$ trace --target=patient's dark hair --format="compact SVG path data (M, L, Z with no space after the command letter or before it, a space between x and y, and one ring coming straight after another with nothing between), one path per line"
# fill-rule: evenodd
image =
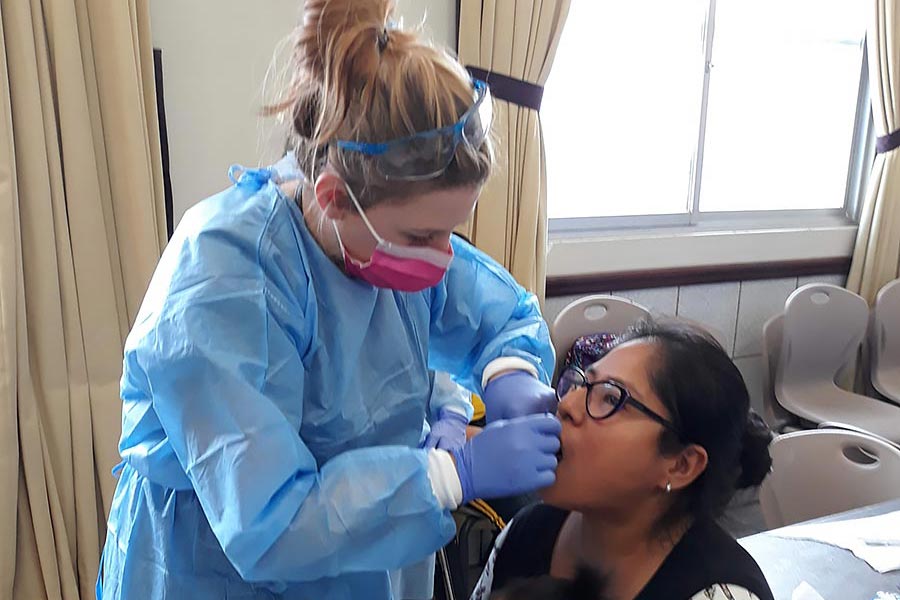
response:
M704 472L689 486L677 494L670 509L657 524L663 532L685 517L719 517L737 489L758 486L769 472L772 463L768 449L773 434L765 423L750 407L749 395L741 373L722 346L708 333L698 327L681 322L642 320L625 332L616 344L639 340L651 341L658 349L658 360L650 375L650 385L668 410L681 436L666 429L662 431L659 443L661 454L672 455L691 443L702 446L708 454L708 463Z

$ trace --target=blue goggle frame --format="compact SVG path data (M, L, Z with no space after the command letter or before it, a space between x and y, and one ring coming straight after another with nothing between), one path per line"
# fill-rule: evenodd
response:
M336 145L339 150L360 153L372 158L378 171L385 179L400 180L427 180L440 176L450 165L461 142L473 148L479 148L488 135L493 117L493 103L489 88L482 80L473 80L475 95L474 103L455 124L414 134L410 136L378 143L337 140Z

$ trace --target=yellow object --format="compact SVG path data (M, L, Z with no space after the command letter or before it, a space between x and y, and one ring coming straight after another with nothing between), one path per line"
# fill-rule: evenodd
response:
M506 524L500 515L494 511L492 507L483 500L477 499L470 502L471 506L486 516L490 520L492 521L497 528L501 530L505 528Z
M474 410L472 421L477 421L485 417L485 406L482 400L478 395L473 393L471 396L471 400Z

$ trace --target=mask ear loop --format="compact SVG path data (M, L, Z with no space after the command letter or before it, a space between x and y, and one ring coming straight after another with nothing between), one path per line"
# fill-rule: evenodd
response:
M370 233L377 242L381 244L386 244L382 238L376 233L361 207L355 195L348 184L344 182L345 187L350 198L366 225ZM342 257L346 260L349 259L361 266L366 266L370 263L365 263L353 258L346 250L344 245L335 220L331 219L331 224L338 242Z
M331 223L339 245L340 251L341 249L342 256L347 256L347 254L344 246L338 229L335 221L331 219Z
M365 213L350 186L345 181L344 183L345 187L348 194L349 195L354 206L357 210L367 228L372 236L380 244L391 245L383 239L375 230Z

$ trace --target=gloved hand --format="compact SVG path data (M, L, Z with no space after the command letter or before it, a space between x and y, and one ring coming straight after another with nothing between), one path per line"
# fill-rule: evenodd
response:
M479 498L493 498L510 496L533 491L554 484L557 464L556 455L560 447L561 424L554 415L540 414L490 424L478 435L469 440L462 448L450 451L454 458L463 493L463 503Z
M468 419L463 415L451 410L443 409L440 413L440 419L432 425L431 430L425 440L423 447L427 449L437 448L443 450L448 450L461 448L466 442L466 428L468 424Z
M525 415L556 412L558 401L554 390L530 374L524 371L513 371L491 379L484 390L484 401L486 412L486 422L489 424L495 421L520 417Z

